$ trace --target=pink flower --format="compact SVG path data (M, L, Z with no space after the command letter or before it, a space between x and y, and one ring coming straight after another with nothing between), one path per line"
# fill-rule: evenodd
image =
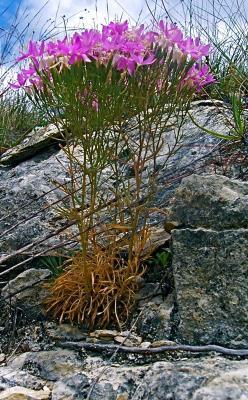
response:
M71 65L77 63L94 63L107 66L112 59L112 67L121 72L127 71L129 75L133 75L138 67L151 65L157 61L162 65L168 59L168 55L172 54L172 59L178 63L186 62L192 59L200 63L203 57L208 55L210 46L201 44L199 38L184 38L181 30L174 24L170 24L160 21L158 27L158 32L152 31L145 31L144 25L137 27L129 27L128 22L110 22L110 24L102 26L102 32L95 29L85 30L79 33L74 33L70 39L66 37L62 40L57 40L46 42L38 42L30 41L28 45L28 50L18 58L19 62L28 59L31 61L28 69L22 68L17 77L17 82L10 85L14 88L27 87L40 81L40 73L49 74L50 69L59 66L56 70L60 73L64 68L70 68ZM205 69L196 65L188 72L188 77L184 79L184 83L195 85L199 88L203 85L211 82L211 74Z
M196 64L196 65L192 66L187 75L181 83L180 87L186 87L193 88L198 92L200 92L203 88L205 86L211 83L215 83L215 79L212 74L211 74L207 65L200 66Z
M202 45L200 42L199 38L194 39L190 38L180 42L179 45L180 49L186 54L191 56L196 62L204 56L208 56L209 54L210 49L210 45Z

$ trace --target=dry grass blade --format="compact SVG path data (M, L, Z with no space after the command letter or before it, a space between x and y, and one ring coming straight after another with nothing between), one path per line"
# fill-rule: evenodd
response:
M141 265L140 255L143 247L148 239L149 235L147 231L141 232L137 239L134 251L133 259L126 261L118 256L118 249L116 242L112 242L112 247L104 248L98 244L93 239L91 253L84 258L80 252L71 258L70 264L61 275L48 285L51 293L44 303L48 312L61 322L64 320L85 325L90 329L94 327L104 327L113 321L121 329L127 319L135 301L135 295L139 287L140 277L144 274L145 270Z

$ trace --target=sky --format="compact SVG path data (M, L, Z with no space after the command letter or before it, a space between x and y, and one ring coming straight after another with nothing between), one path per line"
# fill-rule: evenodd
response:
M202 8L212 9L211 3L215 3L215 11L217 14L222 3L222 13L224 9L234 14L235 9L239 8L248 12L248 0L0 0L0 27L7 27L13 19L19 3L21 3L19 11L19 18L21 15L22 23L28 23L31 18L43 7L44 7L34 22L33 26L37 31L45 24L51 22L56 18L56 24L61 23L63 15L70 17L69 22L70 26L74 25L77 26L91 26L95 23L100 24L118 17L124 19L128 19L134 23L137 21L140 14L140 22L146 22L152 19L149 10L155 8L155 3L157 3L157 13L165 14L162 4L164 4L170 14L177 20L184 20L184 14L182 6L187 7L192 1L195 10Z
M48 0L48 4L44 8L40 15L40 20L35 23L39 25L50 18L53 19L57 13L57 21L64 15L68 17L74 15L71 21L78 24L84 21L87 26L91 25L93 21L100 24L108 19L114 19L116 16L130 19L132 21L137 21L140 11L142 10L141 18L142 22L150 19L149 10L146 3L148 3L150 9L154 9L157 2L157 10L163 12L162 4L164 4L169 12L177 19L183 19L182 4L186 6L190 4L190 0ZM14 15L19 3L21 2L20 11L24 16L24 21L28 22L28 18L38 12L45 4L47 0L0 0L0 26L7 26L11 19ZM242 8L248 9L248 0L192 0L195 8L210 8L213 1L215 4L216 12L218 12L218 3L222 3L227 10L232 12L232 7L237 8L238 2ZM2 13L7 7L7 11L3 14Z
M182 6L186 7L193 1L195 12L201 14L200 8L208 9L210 13L207 18L211 18L212 10L211 5L214 1L216 16L221 11L221 17L223 21L217 18L218 22L218 28L225 28L226 13L230 13L234 16L238 6L242 9L242 16L246 12L248 22L248 0L4 0L0 0L0 47L4 37L5 39L11 26L15 26L18 42L13 49L23 47L28 40L33 37L36 39L47 39L52 32L64 31L64 25L78 29L91 27L95 25L101 28L101 24L114 19L128 19L133 25L137 22L142 23L151 24L153 19L149 10L154 10L156 2L156 14L165 17L166 13L162 4L166 5L166 9L173 20L183 24L186 28L191 25L187 21L185 24L185 15ZM17 19L14 18L19 4L19 10ZM29 28L25 30L26 25L31 22ZM207 25L208 22L203 18L202 21ZM189 11L186 16L189 18Z

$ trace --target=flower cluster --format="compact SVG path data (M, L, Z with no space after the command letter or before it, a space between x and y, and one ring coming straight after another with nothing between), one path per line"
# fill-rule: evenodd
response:
M110 61L113 67L122 72L133 75L138 67L143 66L149 66L157 61L157 49L160 49L172 55L172 59L179 64L184 60L193 60L195 64L189 72L189 76L185 78L184 84L193 85L196 90L201 90L203 86L214 81L213 77L209 71L207 65L201 66L203 56L208 56L210 47L209 45L202 45L199 38L184 38L182 31L174 24L166 24L161 20L156 31L145 31L144 25L134 28L129 26L127 21L120 23L113 22L103 26L101 32L95 29L85 30L80 33L76 33L70 38L65 38L61 40L42 42L29 41L27 52L21 54L17 61L29 60L28 68L22 68L20 72L17 76L17 82L10 85L14 88L26 88L31 86L42 87L42 81L40 77L40 72L45 72L49 74L52 68L57 67L59 71L72 65L79 62L88 63L94 62L100 65L108 65Z

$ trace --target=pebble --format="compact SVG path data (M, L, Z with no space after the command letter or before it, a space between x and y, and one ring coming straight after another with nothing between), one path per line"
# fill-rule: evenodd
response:
M123 344L123 346L130 347L137 346L141 344L142 342L142 338L134 335L129 337L120 335L116 336L115 336L114 340L119 344Z
M0 400L48 400L50 397L50 391L48 387L44 387L44 390L40 390L38 391L18 386L14 386L3 391L0 395Z
M0 353L0 363L3 363L5 361L6 357L7 356L3 353Z
M168 340L157 340L159 341L154 341L153 344L152 342L150 347L154 348L164 346L173 346L177 344L176 342Z
M110 339L112 339L119 334L118 333L116 330L109 330L105 329L103 330L97 330L93 332L90 333L90 337L98 338L101 339L105 339L105 340L109 338Z
M147 341L148 342L142 342L140 346L142 348L146 349L150 347L151 347L151 342Z

